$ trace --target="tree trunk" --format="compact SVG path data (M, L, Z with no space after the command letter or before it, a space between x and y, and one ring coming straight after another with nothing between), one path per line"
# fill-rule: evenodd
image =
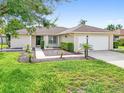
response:
M85 54L85 58L88 59L88 49L86 49L84 50Z
M87 59L88 57L88 48L87 50Z
M86 49L84 50L85 58L87 58L87 53Z
M6 42L8 46L9 49L10 47L10 36L8 34L6 37Z

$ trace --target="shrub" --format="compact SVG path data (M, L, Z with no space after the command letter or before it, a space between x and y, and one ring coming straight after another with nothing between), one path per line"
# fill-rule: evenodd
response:
M41 49L44 49L44 41L42 40L41 39L40 44Z
M120 39L119 41L118 39L119 45L120 46L124 46L124 39Z
M119 44L119 41L115 41L114 43L113 41L113 46L114 48L118 48Z
M85 58L88 59L88 50L92 48L91 47L89 44L85 43L82 45L82 47L84 50Z
M29 64L30 63L32 62L32 57L33 57L31 53L28 53Z
M29 43L28 45L27 43L25 52L30 52L31 51Z
M74 44L73 43L69 43L61 42L61 46L60 47L65 50L72 52L74 51Z

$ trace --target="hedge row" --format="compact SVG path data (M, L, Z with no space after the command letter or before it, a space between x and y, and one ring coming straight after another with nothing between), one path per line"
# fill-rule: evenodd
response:
M118 41L114 41L113 43L113 47L116 48L118 48L119 44L119 42Z
M119 39L121 40L114 41L113 44L114 48L118 48L118 46L124 46L124 39Z
M42 40L41 39L40 44L41 49L44 49L44 41Z
M70 52L73 52L74 50L74 44L73 43L69 43L61 42L60 48L61 46L61 48Z
M119 41L118 39L119 46L124 46L124 39L120 39Z

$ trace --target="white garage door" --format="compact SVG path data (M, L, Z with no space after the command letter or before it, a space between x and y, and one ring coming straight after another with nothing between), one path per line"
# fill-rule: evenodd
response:
M108 43L109 45L109 40L107 39L109 39L107 35L89 35L88 37L89 45L91 45L92 49L95 50L106 50L110 49L107 47L109 47ZM82 35L84 36L79 36L78 39L78 48L80 49L83 43L86 43L86 36Z

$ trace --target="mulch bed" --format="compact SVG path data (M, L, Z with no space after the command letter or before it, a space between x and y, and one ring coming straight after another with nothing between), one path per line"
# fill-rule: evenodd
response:
M64 55L77 55L81 53L69 52L65 50L59 49L60 48L56 49L44 49L43 51L46 56L57 56L61 54L62 52L63 54Z
M32 63L45 62L50 62L57 61L70 60L84 60L86 58L82 57L72 57L58 58L51 58L47 59L49 58L43 59L36 59L34 55L35 55L35 54L34 50L32 53L34 57L32 59ZM23 62L27 63L29 59L28 60L27 53L23 52L21 52L21 56L19 58L19 62ZM95 58L89 57L87 58L89 59L93 59Z

